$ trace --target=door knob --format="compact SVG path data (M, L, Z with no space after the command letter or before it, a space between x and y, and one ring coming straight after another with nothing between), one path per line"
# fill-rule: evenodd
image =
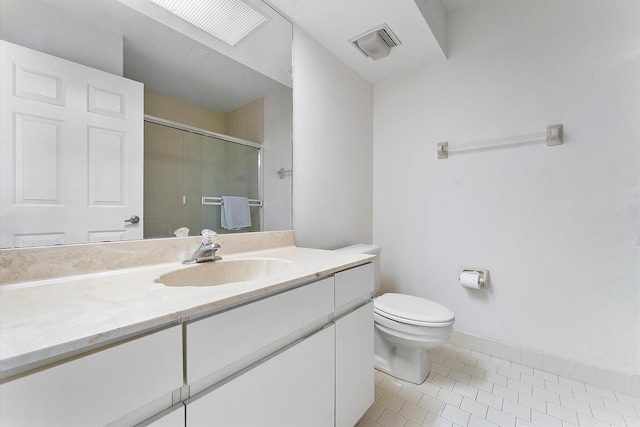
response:
M133 215L128 219L124 220L124 222L129 222L133 224L137 224L140 220L140 219L137 215Z

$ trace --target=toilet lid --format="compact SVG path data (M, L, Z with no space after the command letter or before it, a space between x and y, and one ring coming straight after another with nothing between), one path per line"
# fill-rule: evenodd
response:
M454 312L447 307L426 299L409 295L391 293L387 293L374 299L374 311L383 316L401 322L414 325L437 326L445 326L452 323L455 319Z

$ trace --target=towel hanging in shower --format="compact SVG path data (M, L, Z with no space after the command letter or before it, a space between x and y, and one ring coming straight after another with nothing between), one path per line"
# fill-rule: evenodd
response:
M222 229L235 230L246 227L252 227L248 198L247 197L229 196L221 196L221 225Z

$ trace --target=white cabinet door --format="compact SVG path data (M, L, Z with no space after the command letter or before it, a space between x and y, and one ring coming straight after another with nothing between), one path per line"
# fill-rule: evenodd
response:
M334 422L334 384L335 326L331 325L245 372L228 382L187 402L187 426L194 427L208 426L277 427L323 427L332 426Z
M134 215L143 218L143 84L7 42L0 41L0 216L0 248L142 239L142 221L136 223L124 222Z
M182 335L180 325L120 344L5 382L0 385L0 426L96 426L111 423L153 402L157 408L159 399L166 399L163 410L172 406L172 391L181 387L183 382L182 357ZM140 422L154 414L140 414Z
M325 279L202 319L187 324L185 333L186 373L187 382L191 387L191 393L197 393L239 370L311 332L297 336L296 332L303 330L309 325L316 324L315 330L319 329L327 322L327 318L333 310L334 288L333 277ZM214 380L199 381L229 366L233 366L233 371L221 376L213 375ZM272 348L273 343L278 343L277 348Z
M358 421L374 401L374 335L373 302L371 302L335 321L336 329L336 427L351 427Z

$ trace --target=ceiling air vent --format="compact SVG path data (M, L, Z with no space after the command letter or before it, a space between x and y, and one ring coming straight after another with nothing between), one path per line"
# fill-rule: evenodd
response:
M371 59L376 60L388 56L392 47L398 46L402 43L386 24L384 24L350 40L351 43L366 56L370 57Z

